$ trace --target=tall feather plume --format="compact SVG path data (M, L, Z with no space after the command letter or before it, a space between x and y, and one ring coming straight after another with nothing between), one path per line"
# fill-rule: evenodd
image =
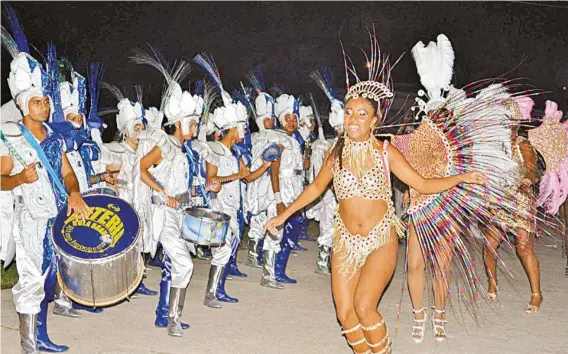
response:
M117 100L117 101L121 101L121 100L126 98L121 89L114 85L104 82L102 82L102 88L103 88L110 92Z
M164 105L171 93L171 91L175 85L171 85L174 83L181 84L182 81L185 80L191 71L191 65L183 60L175 61L173 65L170 66L165 60L162 55L149 44L148 44L151 54L137 48L133 49L134 54L130 58L131 61L137 64L148 65L157 69L164 77L167 83L164 87L161 100L160 110L164 110Z
M12 58L15 58L19 53L20 52L17 44L14 39L8 31L2 26L1 27L1 43L4 48L9 52Z
M135 90L138 104L139 102L141 106L142 104L143 106L143 86L141 85L136 85L134 86Z
M90 103L89 115L88 120L92 121L93 120L98 118L98 105L100 94L100 90L103 82L104 70L100 64L94 63L89 64L88 77L88 87Z
M195 84L194 91L194 95L203 96L204 90L204 80L197 80Z
M134 54L130 58L131 61L137 64L148 65L157 69L164 77L167 83L164 87L160 106L160 110L164 110L164 105L171 93L171 91L175 85L171 85L174 83L181 84L182 81L185 80L191 71L191 65L183 60L175 61L173 65L170 66L165 60L161 54L149 44L148 44L151 54L137 48L133 49Z
M450 85L453 74L453 68L455 55L449 39L445 35L441 34L437 38L437 43L431 42L426 47L422 42L418 42L412 49L412 55L415 60L421 83L426 89L431 99L435 98L439 98L443 89Z
M285 94L286 90L286 87L282 84L274 83L270 89L270 92L271 96L275 99L284 94Z
M338 97L333 88L333 77L331 69L328 65L319 69L312 71L309 76L324 92L329 100L338 99Z
M253 88L249 87L245 87L241 81L240 86L241 87L233 91L233 96L239 101L246 107L248 112L252 112L253 115L256 119L256 113L254 105L252 101Z
M202 52L194 57L193 61L202 67L206 72L210 78L212 82L216 87L219 93L224 92L223 86L218 69L211 54L206 52Z
M204 89L203 93L204 105L205 105L202 119L205 120L205 124L206 124L209 117L209 113L215 101L218 97L217 90L215 86L210 82L206 80L203 80L204 84Z
M266 86L264 80L261 68L262 67L258 66L254 69L256 70L250 71L247 75L247 77L250 82L253 86L257 93L263 92L267 92Z
M53 110L51 118L51 122L56 123L61 123L66 121L63 110L61 104L61 99L59 91L59 66L58 64L56 48L54 44L50 42L47 45L47 50L48 54L47 61L49 81L48 86L48 91L50 96L53 101Z
M65 58L66 57L62 57L58 60L59 70L59 78L60 82L72 82L72 74L74 70L73 66L69 59Z
M24 52L31 55L29 44L19 20L14 9L10 6L5 6L5 13L10 25L11 31L12 29L13 38L18 47L19 52Z

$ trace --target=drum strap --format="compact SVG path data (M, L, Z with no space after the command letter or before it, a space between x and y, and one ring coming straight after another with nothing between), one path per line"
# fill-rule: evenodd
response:
M210 206L210 200L200 179L198 176L201 174L201 167L198 160L196 161L190 141L188 145L186 145L186 154L189 160L191 168L197 172L197 180L199 184L199 187L201 190L207 206ZM193 171L190 171L190 184L189 189L191 193L193 175Z
M31 133L24 125L20 123L20 127L22 131L23 136L28 142L36 151L38 155L39 160L43 165L51 178L56 187L60 192L62 196L67 194L66 190L58 176L49 161L43 150L40 145L35 138Z

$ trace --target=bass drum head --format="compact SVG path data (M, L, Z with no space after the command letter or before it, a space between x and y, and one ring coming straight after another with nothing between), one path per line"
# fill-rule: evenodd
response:
M66 208L57 215L53 227L53 237L54 245L62 252L69 256L85 260L102 259L120 254L129 248L136 242L140 227L138 215L132 206L124 200L113 196L103 195L88 195L83 198L86 203L93 211L87 220L81 221L77 220L72 216L68 217L65 212Z

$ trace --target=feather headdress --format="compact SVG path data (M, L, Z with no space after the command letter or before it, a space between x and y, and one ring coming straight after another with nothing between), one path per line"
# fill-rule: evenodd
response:
M337 131L342 131L344 123L344 103L340 99L333 87L333 75L330 67L326 66L311 72L310 77L322 90L331 103L331 107L329 115L329 124ZM322 131L319 135L323 135Z
M379 105L379 110L381 114L382 120L384 120L391 106L394 95L394 87L391 75L392 68L396 65L396 62L391 65L388 55L382 54L376 35L374 25L372 31L368 30L370 42L370 53L362 52L366 59L367 76L366 80L361 79L351 58L346 52L342 42L340 41L343 54L346 79L346 91L345 102L352 98L357 98L361 97L370 99L376 101ZM357 83L351 86L350 81L350 73Z

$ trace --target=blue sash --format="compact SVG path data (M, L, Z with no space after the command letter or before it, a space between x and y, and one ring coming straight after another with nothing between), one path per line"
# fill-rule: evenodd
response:
M24 125L20 123L19 125L22 131L23 136L28 142L36 151L38 153L38 157L41 163L45 166L46 170L53 181L56 187L62 195L66 195L67 193L65 188L46 156L45 153L34 137L31 133Z

